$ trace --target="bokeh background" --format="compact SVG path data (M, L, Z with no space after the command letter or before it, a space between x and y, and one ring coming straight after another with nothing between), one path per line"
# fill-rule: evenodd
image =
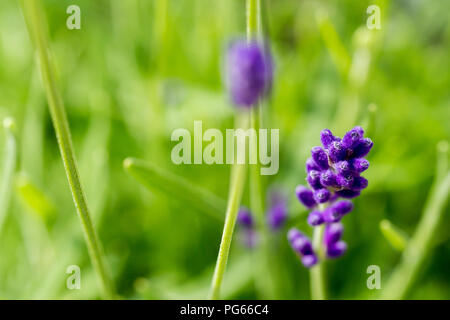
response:
M128 299L206 298L217 254L223 223L177 200L177 193L168 194L145 188L123 170L123 160L130 156L144 159L207 189L226 200L229 184L229 165L173 165L170 159L172 131L177 128L193 129L193 120L203 120L203 128L232 128L234 112L222 82L223 56L228 42L245 34L245 0L167 0L43 0L59 81L69 119L82 181L119 295ZM366 287L368 265L380 265L382 286L400 260L401 253L393 248L380 232L379 222L388 219L409 234L413 234L436 173L436 147L439 141L450 139L450 49L449 2L445 0L364 1L263 0L263 25L275 59L276 74L272 96L265 106L265 126L280 129L280 169L277 175L265 178L267 185L284 191L289 200L289 221L283 230L271 235L273 272L278 280L272 299L309 299L308 273L289 247L286 238L287 227L296 225L310 235L311 230L305 223L306 213L295 199L294 188L305 180L304 163L311 147L318 144L320 130L328 128L340 135L353 124L363 124L375 145L369 157L371 168L365 173L370 185L355 202L355 209L345 220L345 240L350 248L344 257L326 264L330 299L366 299L377 293ZM13 117L19 157L10 199L0 226L0 299L98 299L101 295L101 289L91 265L65 175L32 47L17 0L1 0L0 5L0 118ZM433 238L433 249L407 298L415 299L450 299L449 211L447 205L439 227ZM223 289L223 297L239 299L260 298L255 268L259 262L239 239L240 231L237 227ZM81 7L81 30L68 30L66 8L73 3ZM381 9L381 30L368 30L366 8L377 3ZM66 268L70 265L81 266L81 290L68 290ZM0 136L0 161L7 157L4 132ZM248 204L247 190L242 203Z

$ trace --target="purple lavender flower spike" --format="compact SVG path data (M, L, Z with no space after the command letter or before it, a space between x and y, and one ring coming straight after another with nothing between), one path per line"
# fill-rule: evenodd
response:
M355 176L352 184L351 189L357 191L365 189L368 185L368 180L365 178L361 176Z
M271 207L267 215L268 223L272 230L277 230L283 226L287 218L287 207L286 200L282 194L278 193L274 193L271 197Z
M361 173L369 168L369 161L364 158L356 158L351 160L350 165L352 170L358 173Z
M365 138L361 140L361 141L354 149L352 153L352 157L355 158L360 158L366 156L369 152L373 146L373 143L371 139L369 138Z
M335 142L331 143L328 149L328 153L330 160L334 163L341 161L345 159L347 154L347 149L343 146L341 142L337 141L333 141Z
M362 128L360 127L356 127L351 130L347 132L344 136L342 140L342 144L344 148L348 148L352 149L358 145L363 137L364 132Z
M331 223L326 226L324 232L324 245L327 247L334 244L340 240L344 231L342 223Z
M230 47L228 51L227 62L227 82L233 102L238 106L246 107L248 108L255 104L266 92L272 81L272 65L270 57L267 51L262 46L255 42L249 44L244 41L235 41Z
M371 149L374 143L368 138L364 138L364 131L362 127L356 126L345 134L342 139L333 135L330 130L326 129L321 132L320 137L323 147L313 147L311 151L312 157L308 159L306 163L307 175L306 179L312 190L301 186L297 187L296 192L299 198L308 208L312 209L319 204L325 207L324 211L312 210L308 216L307 221L310 226L315 227L322 224L326 224L323 242L326 248L327 257L336 258L344 254L347 249L347 244L342 240L343 226L340 222L343 217L354 209L354 204L349 200L339 200L339 198L350 199L359 196L361 191L368 186L368 180L359 175L369 168L369 163L364 157ZM298 231L291 231L288 237L296 251L302 253L302 262L306 267L310 267L319 261L311 246L311 253L309 248L310 240Z
M345 215L352 211L354 207L352 202L348 200L340 200L332 205L332 206L336 212L337 212L341 215Z
M244 207L241 207L238 213L237 220L239 224L245 228L252 228L253 226L253 218L251 213L248 208Z
M323 187L320 182L320 171L315 170L311 170L308 174L306 179L311 188L315 189L315 190L323 188Z
M327 208L322 212L322 215L325 223L334 223L340 221L343 215L332 206L331 206Z
M332 142L336 140L332 133L329 129L325 129L321 131L320 135L320 139L323 146L323 147L327 149Z
M334 172L330 169L323 171L322 172L320 176L320 182L322 186L327 187L335 186L336 184L336 177Z
M344 160L336 163L334 167L337 172L337 173L342 174L347 174L349 173L351 169L351 165L348 161Z
M309 172L312 170L320 171L320 169L318 165L316 163L312 158L308 158L306 161L306 171Z
M292 242L292 246L294 250L298 253L302 255L309 255L314 253L313 250L311 241L306 237L298 237Z
M309 255L303 256L301 260L303 265L307 268L310 268L316 264L317 264L318 260L317 256L314 254Z
M288 232L287 237L289 242L292 244L297 238L304 237L304 236L299 230L295 228L291 228Z
M337 258L341 256L346 252L347 248L347 244L343 241L339 241L327 247L327 256L330 258Z
M309 225L313 226L317 226L324 223L324 219L322 214L320 211L314 210L316 211L312 211L308 216L307 220Z
M345 189L343 190L336 191L336 194L341 197L343 198L350 199L354 198L360 195L360 191L358 191Z
M311 209L312 208L316 206L316 201L314 200L313 193L311 190L301 185L298 185L295 191L297 196L297 197L302 204L306 207Z
M312 160L313 159L319 167L320 169L325 170L329 168L328 159L328 157L325 151L322 147L316 146L311 149Z
M350 174L338 174L336 177L336 184L341 188L349 188L353 185L354 177Z
M331 195L330 191L328 189L322 188L324 189L319 189L314 191L314 200L318 203L324 203L328 201Z

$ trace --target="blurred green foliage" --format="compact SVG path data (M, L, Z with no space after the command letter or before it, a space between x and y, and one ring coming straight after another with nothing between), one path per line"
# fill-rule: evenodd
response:
M120 297L141 299L206 298L218 249L222 227L221 221L184 205L175 192L170 197L145 189L123 170L122 163L126 157L141 158L197 184L226 200L230 168L225 165L173 165L170 160L171 132L180 127L193 130L193 120L203 120L203 128L232 128L233 109L225 92L222 79L223 53L229 41L245 33L245 1L169 0L44 0L53 52L87 197ZM355 211L345 219L345 238L350 248L343 258L326 264L331 299L370 298L375 293L366 287L367 266L380 265L383 286L401 256L385 239L378 227L381 220L387 219L410 235L415 229L436 170L436 144L442 140L450 140L450 27L448 21L450 1L440 1L263 0L263 25L275 57L276 75L272 97L265 107L265 126L280 128L280 172L265 181L282 189L289 195L292 223L309 232L302 206L296 202L293 189L305 179L304 164L311 147L318 144L320 130L327 127L339 134L355 123L365 125L375 145L369 159L371 166L366 175L370 186L355 202ZM15 118L18 150L18 166L11 200L0 236L0 298L85 298L100 298L100 288L90 262L65 176L32 48L17 0L2 0L0 4L0 118ZM441 226L434 237L435 247L408 297L415 299L450 299L450 252L449 229L450 217L447 206ZM273 298L309 299L308 274L289 247L283 231L271 236L278 287ZM255 261L251 251L241 246L238 227L223 287L224 298L258 298L258 285L253 282ZM82 290L66 290L66 268L73 264L81 266ZM366 30L367 6L375 3L381 7L381 30ZM66 8L71 4L80 5L82 15L81 30L68 30ZM5 135L0 136L0 160L5 158ZM248 205L248 191L243 202Z

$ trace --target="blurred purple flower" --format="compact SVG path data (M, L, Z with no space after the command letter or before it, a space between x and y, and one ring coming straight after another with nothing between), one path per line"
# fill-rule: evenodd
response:
M255 42L248 43L243 40L239 40L232 43L228 49L227 60L227 83L231 96L232 100L237 106L249 108L253 106L264 95L269 92L272 84L273 72L273 62L269 50L259 43Z

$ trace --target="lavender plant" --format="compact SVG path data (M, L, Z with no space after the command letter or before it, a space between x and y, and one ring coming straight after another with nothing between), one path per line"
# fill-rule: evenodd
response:
M320 261L326 258L336 258L342 256L347 251L347 244L342 240L343 226L340 222L343 217L353 210L353 203L349 200L360 195L361 191L368 186L368 181L360 174L369 168L369 162L364 158L369 152L373 145L372 139L364 137L364 131L362 127L357 126L345 134L342 139L333 135L331 131L326 129L321 132L320 139L323 146L316 146L311 149L311 157L307 159L306 164L307 180L309 187L298 185L295 192L300 202L307 208L311 210L307 219L309 225L315 228L313 242L298 230L294 228L289 231L288 239L295 252L300 255L304 266L311 269L311 291L313 299L325 299L325 294L322 271Z
M259 15L260 7L259 0L247 0L247 41L236 41L229 49L227 57L227 83L232 100L240 110L237 110L238 117L244 117L243 122L247 121L250 115L250 124L254 129L258 129L255 113L259 108L259 104L264 96L270 89L272 82L272 62L267 49L258 38L260 30L260 20ZM224 228L213 278L210 299L217 299L219 295L227 260L242 195L246 175L245 165L234 164L232 169L231 178L231 185ZM258 205L258 211L262 213L261 197L261 186L256 165L251 172L251 182L252 204ZM249 151L254 154L257 152L256 147Z

